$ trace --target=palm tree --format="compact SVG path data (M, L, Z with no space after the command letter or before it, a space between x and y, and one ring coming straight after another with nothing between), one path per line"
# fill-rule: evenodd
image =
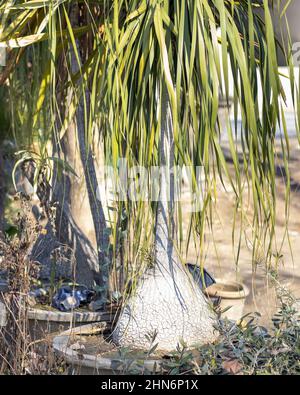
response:
M208 176L212 167L216 166L221 177L222 171L228 174L227 168L218 138L218 103L220 89L228 100L228 80L231 72L234 83L234 106L240 105L243 121L242 138L244 170L252 181L255 212L253 223L255 227L267 220L270 226L270 236L268 240L271 246L274 221L274 142L276 126L279 119L282 91L277 69L276 46L268 1L242 2L197 0L189 1L141 1L114 1L113 19L108 25L112 75L112 81L107 93L108 99L117 110L111 116L111 129L118 135L123 135L131 150L127 150L130 160L145 166L157 163L162 166L177 164L190 164L204 167L208 191L202 212L193 215L194 225L202 228L203 218L210 203L211 195ZM171 351L182 340L189 346L213 341L217 335L214 329L214 316L199 288L186 272L181 264L175 241L176 230L175 221L174 178L169 180L170 192L165 189L169 181L162 175L160 181L160 199L155 211L156 219L154 229L153 267L145 271L135 288L128 297L114 333L114 341L120 345L141 348L149 348L154 337L160 349ZM239 165L233 133L229 124L228 131L232 157L236 172L236 180L231 182L237 197L241 199L242 191ZM257 103L257 89L262 89L264 101L261 109ZM262 8L263 19L256 12L256 8Z
M276 45L269 7L272 1L264 0L235 2L228 0L122 0L80 3L81 13L90 15L89 21L81 20L79 24L68 16L76 2L65 0L51 0L42 2L1 2L1 10L5 10L6 28L0 39L0 45L12 47L19 53L28 46L44 41L51 56L50 70L41 83L41 87L48 86L54 98L53 85L56 81L59 55L63 54L63 60L69 67L66 89L60 90L64 102L69 88L73 87L73 95L67 116L58 129L61 133L76 114L82 164L91 163L90 146L93 133L93 123L97 123L102 133L107 161L117 169L119 159L125 157L130 165L147 167L158 166L188 165L193 168L193 190L198 193L196 166L202 166L205 174L205 195L202 209L191 215L189 234L194 234L196 242L203 248L205 224L213 207L214 187L217 177L228 176L236 196L236 211L243 206L241 172L245 174L247 182L252 184L252 198L254 206L253 235L256 240L257 230L264 226L269 259L271 254L275 220L275 198L274 143L277 124L281 124L282 99L284 95L280 82L277 64ZM127 275L133 280L137 271L143 272L136 285L131 287L114 334L115 341L120 345L147 348L155 337L159 349L172 350L181 339L189 345L213 341L217 335L214 330L214 315L194 279L186 272L177 239L181 233L180 206L174 202L174 181L171 176L170 183L163 174L160 179L159 202L155 204L128 201L117 206L119 219L126 211L128 220L128 244L133 252L126 258L132 262L139 262L141 249L147 249L152 264L144 270L141 264L132 265ZM235 178L230 177L219 140L220 128L218 109L220 93L229 101L229 79L234 83L233 101L235 120L240 109L243 127L239 131L236 121L233 131L230 123L227 128L231 159L235 170ZM98 227L95 210L99 210L91 200L98 242L102 244L104 220ZM116 249L119 220L113 224L114 245ZM282 139L282 148L286 164L288 139ZM239 158L236 137L241 132L241 158ZM36 108L40 108L45 89L41 89ZM258 89L263 91L263 104L258 104ZM89 197L94 198L95 183L91 183Z
M175 349L181 339L188 345L212 342L216 337L213 325L213 316L201 290L183 268L178 255L174 247L175 225L174 220L174 182L167 179L163 172L160 179L160 193L156 215L154 251L153 252L155 265L144 273L132 295L126 303L113 335L116 343L122 346L129 346L144 349L148 349L152 342L158 343L160 349L169 351ZM170 101L166 87L162 87L161 102L161 122L159 158L161 166L168 166L172 170L174 162L174 139ZM167 189L170 184L170 193Z

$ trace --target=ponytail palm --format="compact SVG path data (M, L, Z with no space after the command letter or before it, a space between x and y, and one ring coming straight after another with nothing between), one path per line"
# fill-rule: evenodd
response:
M206 193L202 210L192 214L191 222L200 235L200 243L203 242L203 226L206 211L210 209L216 177L225 173L229 178L237 198L237 208L242 206L242 193L241 170L252 184L254 209L253 226L254 230L266 222L268 233L266 239L271 249L275 220L275 201L274 144L276 127L280 119L282 90L279 77L276 55L276 41L274 36L268 1L253 1L193 0L182 1L156 0L135 0L129 1L113 1L113 18L107 24L110 63L106 97L109 109L109 127L119 146L118 156L126 155L130 163L147 167L154 165L166 166L181 165L200 166L204 167ZM200 291L183 268L175 241L177 232L175 221L174 180L170 179L170 191L166 190L167 180L162 176L160 180L160 199L154 210L154 228L153 267L146 271L128 299L114 334L115 341L123 346L148 347L154 333L159 347L166 350L174 349L181 338L189 345L211 341L216 337L213 328L214 318ZM234 106L236 119L239 106L242 119L242 167L239 163L234 134L229 124L227 130L231 154L236 175L230 178L219 140L218 108L220 93L229 99L229 79L234 81ZM147 228L145 212L141 209L137 222ZM258 89L263 91L263 104L258 104ZM199 193L196 176L193 173L193 189ZM256 12L258 7L263 8L263 20ZM212 172L215 176L210 180Z
M254 248L258 228L263 230L269 258L271 256L275 222L275 133L278 124L284 126L281 117L284 95L279 78L276 54L276 42L269 10L274 1L254 0L114 0L108 1L32 0L28 1L0 1L5 29L0 31L0 46L12 48L17 58L21 57L27 45L44 45L49 57L45 57L45 75L42 80L36 107L36 117L47 103L45 91L51 95L51 115L58 112L55 91L58 80L62 86L59 99L68 109L66 119L52 119L49 128L58 141L62 137L76 114L81 114L81 151L83 163L93 159L90 150L95 129L100 130L105 149L105 161L118 169L119 158L126 158L128 166L190 166L193 171L192 184L195 194L204 186L205 191L202 209L191 214L188 240L193 233L200 252L203 248L205 223L210 217L217 178L223 179L224 175L229 179L236 197L236 213L243 221L243 176L252 187ZM127 260L132 264L131 277L142 267L140 250L147 250L152 264L131 288L114 335L115 341L122 345L147 348L154 333L160 349L171 350L182 338L188 345L213 341L216 335L213 328L214 317L197 285L185 271L178 238L182 239L181 207L174 200L174 179L168 180L162 175L159 182L159 201L155 203L136 201L120 202L112 231L115 253L117 248L119 218L125 213L129 220ZM227 125L227 134L235 175L231 178L220 144L220 123L218 117L219 97L224 95L227 101L233 95L235 126ZM80 4L80 16L88 15L75 27L68 16L73 4ZM205 177L204 185L198 185L196 166L203 166ZM285 162L288 155L288 138L281 143ZM65 65L66 78L60 79L59 65ZM241 159L235 136L241 132ZM237 128L238 112L242 120L242 129ZM234 92L229 92L230 80L234 81ZM258 93L261 89L263 99L261 104L258 100ZM288 58L293 84L292 65ZM89 191L93 198L96 191Z

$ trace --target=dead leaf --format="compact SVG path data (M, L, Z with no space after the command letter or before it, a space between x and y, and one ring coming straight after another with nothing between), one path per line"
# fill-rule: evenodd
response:
M239 373L242 369L242 366L238 360L234 360L234 359L232 360L228 360L223 362L222 364L224 369L229 373L234 375L239 374Z

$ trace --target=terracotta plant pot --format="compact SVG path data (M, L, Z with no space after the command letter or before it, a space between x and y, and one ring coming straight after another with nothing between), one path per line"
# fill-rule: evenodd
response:
M223 313L223 317L225 317L231 320L236 321L242 317L245 303L245 299L249 294L249 290L244 284L237 282L218 279L215 279L216 283L212 285L205 289L205 293L210 297L221 297L221 302L220 306L222 310L229 308L228 310Z

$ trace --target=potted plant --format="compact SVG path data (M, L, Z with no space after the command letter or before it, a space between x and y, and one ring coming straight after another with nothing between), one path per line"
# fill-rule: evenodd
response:
M96 183L89 180L89 170L95 182L91 143L96 121L102 132L106 160L117 170L119 159L126 158L130 166L147 168L154 166L172 169L176 165L190 165L192 169L192 186L195 193L199 192L196 169L199 165L204 169L206 190L203 207L192 212L190 232L195 235L195 243L203 249L205 223L214 198L214 185L217 177L228 176L236 198L237 211L241 208L243 186L241 180L242 171L252 185L252 199L254 203L253 227L254 231L275 217L274 139L276 126L281 115L279 102L283 96L277 65L275 36L268 1L255 3L248 1L241 2L196 0L178 1L139 0L130 2L122 1L100 4L104 9L78 25L76 18L92 11L79 2L60 1L51 11L44 4L35 6L36 12L48 12L46 20L53 21L55 34L49 34L50 48L58 48L57 37L62 37L68 55L62 58L71 60L71 74L66 88L72 87L72 116L77 118L82 163L89 186L88 190L97 234L97 256L103 286L107 281L107 269L110 257L107 246L108 238L100 209L94 205ZM161 351L171 351L182 340L190 347L197 343L213 342L217 336L214 326L215 316L199 288L185 268L177 243L177 238L180 213L174 197L174 178L163 172L159 176L158 202L120 201L116 210L119 219L124 211L129 219L128 229L133 229L135 239L130 257L132 263L138 262L140 247L145 245L150 259L145 270L139 267L141 275L125 295L124 305L113 334L114 341L121 347L148 349L154 336ZM231 76L234 83L234 103L241 108L243 128L242 166L239 162L233 131L229 128L230 153L236 177L231 177L219 141L218 105L220 90L229 98L228 85ZM14 36L11 41L2 41L1 45L28 45L28 41ZM119 220L113 222L114 249L118 251ZM62 11L65 30L61 35L55 17L57 11ZM274 220L266 230L268 242L272 243ZM258 86L263 90L264 102L261 108L257 101ZM59 67L57 52L51 54L51 67ZM70 225L68 204L60 215ZM255 12L257 6L264 8L264 19L259 18ZM55 72L49 75L53 87L57 81ZM35 27L37 31L43 31L46 25L43 18L42 24ZM129 271L132 280L136 280L136 271ZM62 135L66 128L60 123L58 129ZM62 196L63 188L58 188L58 198ZM71 220L72 231L78 229ZM41 36L30 38L39 42Z

